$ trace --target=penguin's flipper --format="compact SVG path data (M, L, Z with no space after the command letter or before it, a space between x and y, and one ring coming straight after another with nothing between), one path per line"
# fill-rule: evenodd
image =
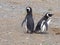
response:
M26 23L27 17L28 16L26 16L21 25L22 27L24 23L25 21Z
M41 29L45 23L45 20L43 20L41 24L41 28L40 26Z
M44 32L46 29L47 24L45 20L43 20L41 24L41 28L40 26L41 30L41 32Z

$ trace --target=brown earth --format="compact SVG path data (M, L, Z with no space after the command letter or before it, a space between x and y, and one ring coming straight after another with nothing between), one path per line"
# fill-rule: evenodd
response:
M0 45L60 45L60 0L0 0ZM42 15L43 17L46 12L50 12L54 14L53 18L52 16L52 21L49 27L49 29L46 34L34 34L36 33L31 34L27 34L25 28L20 26L22 25L21 24L24 19L24 18L26 15L26 9L24 9L28 6L31 6L33 10L33 16L35 24L36 27L37 22L41 19Z

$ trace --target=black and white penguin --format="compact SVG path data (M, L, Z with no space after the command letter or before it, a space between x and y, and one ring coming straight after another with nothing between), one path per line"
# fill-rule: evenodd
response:
M27 31L27 33L33 33L34 27L34 22L32 12L32 8L30 7L26 7L27 14L24 20L23 19L22 26L25 21L26 26L25 24L25 28Z
M44 32L48 30L49 23L51 22L51 18L53 14L49 13L46 13L44 17L40 18L42 19L37 23L36 29L35 27L35 32L41 31L39 32Z

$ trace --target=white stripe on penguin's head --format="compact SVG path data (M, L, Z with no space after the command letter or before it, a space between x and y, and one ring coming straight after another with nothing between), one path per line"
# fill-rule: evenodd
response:
M49 17L49 14L47 12L47 17Z
M30 12L30 8L28 7L27 8Z

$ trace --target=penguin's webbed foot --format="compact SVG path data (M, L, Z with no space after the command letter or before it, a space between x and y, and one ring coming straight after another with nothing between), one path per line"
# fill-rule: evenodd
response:
M32 31L27 31L27 33L32 34L34 32Z

